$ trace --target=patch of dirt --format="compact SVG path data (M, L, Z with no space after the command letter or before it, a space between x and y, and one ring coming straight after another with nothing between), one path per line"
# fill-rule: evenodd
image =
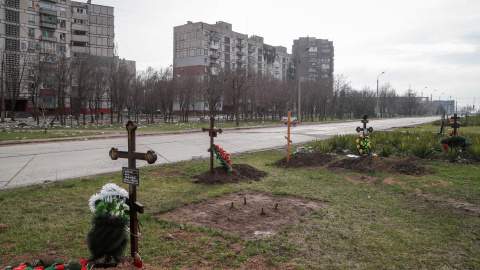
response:
M362 173L375 173L377 172L395 174L401 174L419 176L428 175L433 173L436 171L422 166L422 162L420 158L416 157L395 158L385 157L379 157L365 156L358 158L347 158L329 164L327 168L334 169L346 169L350 171Z
M294 154L290 154L290 162L287 162L287 157L280 159L273 164L280 167L300 167L321 166L327 164L333 160L332 156L322 152L312 152L314 153Z
M214 167L214 175L210 174L210 171L207 171L200 174L192 177L192 179L195 179L194 183L211 184L219 184L236 183L243 182L249 180L253 180L258 181L268 173L258 170L250 165L244 164L232 164L233 172L229 172L223 167Z
M421 193L423 194L417 194L418 198L423 199L425 202L430 203L435 205L440 204L445 204L453 210L451 211L459 212L464 214L470 216L480 217L480 206L466 202L461 201L456 199L442 196L438 196L431 194L427 194Z
M178 223L185 223L192 226L197 226L210 228L220 230L237 235L245 239L265 239L275 234L285 226L299 223L301 218L307 218L311 212L317 211L328 204L324 202L291 196L274 195L266 193L246 190L241 192L233 193L214 198L173 210L169 212L159 214L154 216L163 219L171 220Z

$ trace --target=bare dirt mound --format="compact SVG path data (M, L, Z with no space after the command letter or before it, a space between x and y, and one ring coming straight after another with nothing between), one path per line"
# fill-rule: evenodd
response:
M334 160L332 156L322 152L312 152L314 153L294 154L290 155L290 162L287 162L287 157L280 159L273 164L280 167L301 167L322 166Z
M401 174L419 176L433 174L436 171L422 166L422 162L420 158L416 157L395 158L385 157L379 157L365 156L358 158L348 158L328 164L328 168L333 169L343 168L353 172L366 173L373 173L378 172L394 174Z
M223 167L214 167L214 175L210 174L210 171L207 171L200 174L192 177L192 179L196 179L193 183L212 184L222 184L243 182L249 180L253 180L258 181L268 173L258 170L250 165L244 164L232 164L233 172L229 172Z
M206 200L200 203L191 204L168 212L155 215L155 217L174 221L180 223L185 223L192 226L200 226L220 230L237 235L245 239L262 239L267 238L275 234L282 228L288 225L299 223L301 218L307 218L310 213L328 205L324 202L291 196L274 195L266 193L246 190L246 191L237 192Z

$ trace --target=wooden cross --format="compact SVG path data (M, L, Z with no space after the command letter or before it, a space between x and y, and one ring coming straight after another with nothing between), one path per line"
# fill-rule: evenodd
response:
M284 123L287 124L287 135L289 136L285 136L285 139L287 139L287 164L290 160L290 145L292 142L290 138L290 125L292 124L296 124L299 122L295 121L291 121L290 115L290 111L288 111L288 117L287 121L280 121L280 123Z
M456 116L458 115L455 113L453 118L454 122L446 125L454 128L453 135L456 136L457 134L457 128L459 128L463 126L467 126L466 124L462 124L456 121L461 118Z
M363 123L363 128L357 127L356 130L358 132L362 131L364 136L368 135L368 132L373 132L373 128L371 127L370 126L367 130L367 123L369 123L368 119L367 121L368 116L367 115L363 115L363 120L360 122Z
M213 153L214 137L217 137L217 132L220 133L222 133L222 129L214 129L214 117L210 117L210 129L208 129L202 128L202 132L208 131L209 132L211 152L210 150L210 174L214 174L213 165Z
M135 131L138 126L131 121L128 121L126 125L126 129L128 132L128 151L120 151L116 148L111 148L109 154L112 160L116 160L119 158L128 158L128 169L132 170L136 169L136 160L146 160L149 164L153 164L157 160L157 156L155 152L151 150L147 151L147 153L143 153L135 152ZM129 184L129 199L126 201L130 208L130 231L131 235L130 239L131 245L131 256L134 257L134 253L138 253L138 227L137 212L143 215L144 211L144 206L136 201L136 186L138 185L138 181L137 184Z

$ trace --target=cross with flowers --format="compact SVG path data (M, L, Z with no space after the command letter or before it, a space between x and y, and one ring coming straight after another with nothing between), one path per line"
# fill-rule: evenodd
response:
M207 131L209 132L210 140L210 145L213 149L214 143L214 137L217 137L217 132L222 133L222 129L214 129L214 117L210 117L210 129L202 128L202 132L206 132ZM213 166L214 152L212 151L210 151L210 174L214 174Z
M461 118L456 116L458 115L455 113L453 118L454 122L455 123L446 124L449 126L454 128L453 134L456 136L457 132L457 128L459 128L463 126L466 126L466 124L462 124L456 121Z

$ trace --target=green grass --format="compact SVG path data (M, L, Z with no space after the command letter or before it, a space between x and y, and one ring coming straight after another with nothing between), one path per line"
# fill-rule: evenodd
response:
M0 141L31 139L56 138L74 137L81 136L89 136L102 134L99 132L94 132L72 131L60 131L48 130L46 134L43 130L10 130L6 131L0 131Z
M418 189L437 198L448 198L476 205L480 205L480 166L473 164L456 164L440 161L427 161L427 166L438 170L437 174L421 177L390 175L366 175L379 179L369 184L352 182L349 178L363 175L347 172L334 172L324 169L284 169L269 165L286 155L278 151L267 151L233 156L233 163L245 163L269 173L262 181L223 185L202 185L190 183L189 178L193 175L208 170L208 161L184 162L141 168L141 184L138 188L138 199L146 208L146 213L139 216L142 224L139 248L144 261L159 268L177 269L190 267L229 268L244 266L253 260L264 261L267 266L292 267L299 269L340 269L351 268L374 269L410 268L419 269L474 269L480 265L480 218L469 215L444 201L426 201L417 196ZM123 186L120 172L89 178L84 178L9 190L0 192L0 222L8 226L8 230L0 234L0 266L10 263L8 259L17 254L53 249L60 255L74 259L90 256L85 242L92 216L87 206L89 197L100 190L104 184L112 182ZM154 218L154 214L244 189L298 196L326 201L330 204L302 220L298 225L287 226L276 235L268 239L259 241L245 241L233 235L205 228L186 226L183 231L180 224ZM387 177L397 184L388 184L381 181Z

